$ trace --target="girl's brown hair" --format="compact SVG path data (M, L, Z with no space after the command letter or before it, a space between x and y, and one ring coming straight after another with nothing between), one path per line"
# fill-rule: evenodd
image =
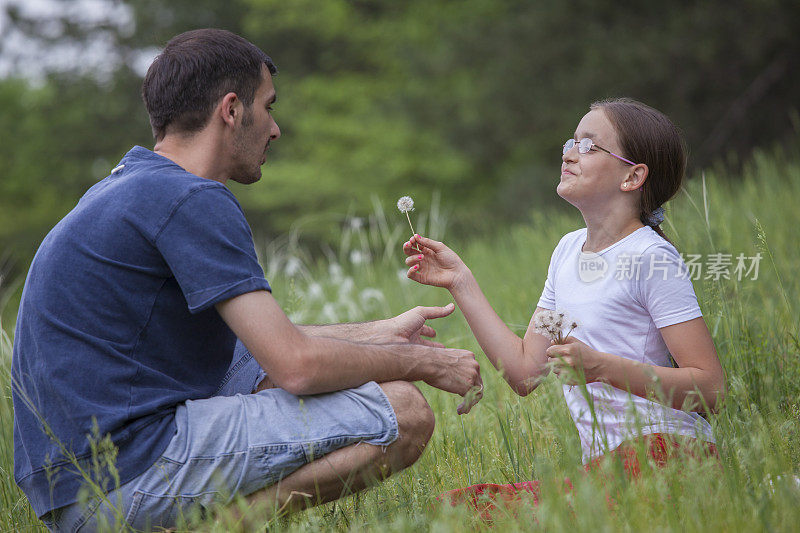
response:
M649 218L656 209L664 204L678 192L683 182L686 166L686 150L680 131L667 116L645 104L629 98L617 98L594 102L589 109L602 109L616 130L624 156L634 162L646 164L649 170L645 183L641 187L640 219L644 225L649 225ZM659 226L655 225L653 229L662 237L669 242Z

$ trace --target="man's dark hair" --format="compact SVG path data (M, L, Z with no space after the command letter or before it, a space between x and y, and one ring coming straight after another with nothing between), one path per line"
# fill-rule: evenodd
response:
M168 127L177 132L191 133L203 129L219 100L227 93L234 92L246 106L252 105L256 91L262 81L262 69L265 64L271 74L277 74L277 69L269 56L247 40L229 31L217 29L199 29L183 33L171 39L149 67L142 86L142 96L149 115L153 135L157 141L164 137Z

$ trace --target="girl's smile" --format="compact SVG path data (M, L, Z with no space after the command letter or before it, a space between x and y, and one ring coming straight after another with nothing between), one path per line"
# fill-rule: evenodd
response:
M576 176L575 172L572 171L567 168L566 165L562 165L562 170L561 174L563 179L564 176Z

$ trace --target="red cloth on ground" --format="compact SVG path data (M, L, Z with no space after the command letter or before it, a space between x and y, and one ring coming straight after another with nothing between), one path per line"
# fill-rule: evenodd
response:
M637 441L643 441L648 457L652 459L658 468L663 468L671 460L689 457L698 458L693 450L696 439L686 438L679 440L672 435L660 433L645 435L636 440L625 442L608 454L597 458L586 464L585 468L587 472L599 467L608 455L622 461L624 470L630 479L635 479L642 473L637 451L640 446ZM699 445L703 448L703 457L708 458L718 458L718 453L715 443L705 442Z
M512 507L520 502L522 493L530 494L534 504L538 504L539 496L539 481L534 480L519 483L505 484L484 483L451 490L437 496L438 501L445 501L454 506L465 504L479 512L481 518L490 522L492 518L491 512L495 510L497 502L503 502L506 507Z
M638 450L643 442L648 455L658 468L663 468L672 460L693 457L697 458L692 446L696 439L688 438L676 439L674 435L655 433L624 443L610 453L595 459L585 465L585 470L588 472L600 467L603 461L610 459L622 460L623 468L629 479L636 479L642 473L638 457ZM522 501L523 495L528 495L536 506L540 500L539 480L507 484L484 483L451 490L437 496L438 501L447 502L454 506L465 504L476 510L485 521L492 521L492 512L500 501L507 507L512 509ZM718 453L715 444L706 442L701 445L704 458L718 458ZM569 478L565 478L565 491L569 492L573 487ZM607 495L610 505L613 500Z

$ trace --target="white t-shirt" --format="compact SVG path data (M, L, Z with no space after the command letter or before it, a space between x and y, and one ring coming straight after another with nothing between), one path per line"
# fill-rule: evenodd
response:
M643 226L599 253L583 253L582 248L586 239L586 227L565 235L553 252L544 289L537 306L547 309L563 311L580 325L570 334L595 350L658 366L671 367L668 350L658 329L702 316L685 264L675 248L648 226ZM594 382L586 386L564 386L564 395L580 436L584 463L618 447L625 440L652 433L680 434L714 442L709 423L696 413L688 413L626 392L607 384ZM586 392L593 401L587 402Z

